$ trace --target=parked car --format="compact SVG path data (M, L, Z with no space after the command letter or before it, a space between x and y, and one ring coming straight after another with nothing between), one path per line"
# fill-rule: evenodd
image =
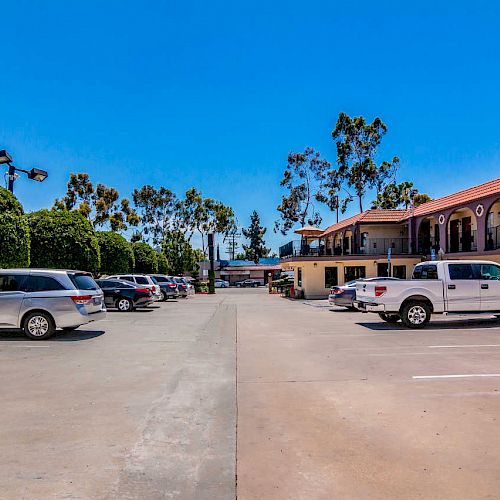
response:
M129 274L127 275L115 275L107 277L107 279L116 279L128 281L151 289L155 300L158 301L162 299L160 287L150 276L143 274Z
M122 312L128 312L133 310L138 307L145 307L154 301L154 297L151 289L147 287L123 280L113 279L101 279L96 281L103 292L105 304L109 308L115 308Z
M230 285L228 281L221 279L215 279L215 288L228 288Z
M373 281L369 283L363 282L357 284L357 298L354 305L363 312L377 312L383 320L392 323L400 320L408 328L422 328L427 325L432 314L451 314L483 313L491 315L500 314L500 265L494 262L474 260L450 260L420 263L415 266L411 280L399 280L392 282Z
M260 282L256 280L252 279L247 279L245 280L234 283L238 287L256 287L260 286Z
M148 275L159 285L160 289L162 300L165 301L170 298L177 298L179 295L178 286L172 278L165 275L156 274L154 275Z
M399 278L387 277L382 277L378 278L365 278L348 282L343 285L335 286L331 288L329 296L329 304L340 306L350 309L356 309L353 303L356 298L356 283L362 282L392 280L396 280Z
M179 297L186 298L190 295L194 294L194 286L188 283L184 278L180 277L173 277L173 279L177 285L179 293Z
M106 309L102 291L93 279L91 274L80 271L40 269L0 269L0 328L21 328L26 336L35 340L41 340L49 338L58 327L65 331L71 331L82 325L106 318Z

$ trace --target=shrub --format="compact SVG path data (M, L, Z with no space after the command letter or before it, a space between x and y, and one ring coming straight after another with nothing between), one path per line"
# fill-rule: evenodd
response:
M142 242L137 242L132 245L134 254L135 262L135 272L149 274L158 272L158 266L157 253L151 246L146 243Z
M129 273L133 271L135 261L132 246L123 236L111 231L105 232L96 232L99 245L101 262L100 267L101 274L110 274Z
M169 272L169 265L168 261L166 257L163 253L157 253L158 271L158 273L163 274L168 274Z
M99 270L100 262L100 257L98 241L95 232L90 223L84 216L77 212L71 212L63 210L57 211L48 211L47 209L28 214L31 240L31 267L77 269L95 273Z
M0 268L28 267L30 263L30 235L28 222L24 216L13 213L0 213Z
M8 190L4 188L0 187L0 214L8 213L12 213L20 216L24 214L23 208L21 204L14 195Z

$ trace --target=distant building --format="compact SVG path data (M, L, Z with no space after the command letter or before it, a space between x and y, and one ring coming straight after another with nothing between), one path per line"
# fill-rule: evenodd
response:
M421 261L441 258L448 259L484 259L500 262L500 178L429 202L413 208L398 210L371 209L322 229L309 226L294 231L302 237L299 241L291 241L279 248L283 267L294 268L294 287L307 298L319 298L326 297L331 286L364 277L391 276L402 278L410 277L415 264Z
M231 284L247 279L252 279L257 280L262 284L267 284L269 273L271 273L273 278L279 277L282 267L279 258L262 258L257 265L253 261L241 260L221 260L215 261L215 269L216 277L227 281ZM200 277L207 278L210 265L210 261L204 261L200 263Z

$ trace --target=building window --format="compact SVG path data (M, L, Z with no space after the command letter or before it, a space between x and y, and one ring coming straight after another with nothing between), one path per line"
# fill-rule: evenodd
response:
M297 286L300 287L302 286L302 268L298 267L300 268L297 268Z
M365 266L346 266L344 269L344 279L345 283L366 277L366 270Z
M325 288L330 288L334 286L338 285L338 271L337 267L325 267Z
M406 266L404 265L396 265L398 266L393 266L393 268L392 273L393 277L401 279L406 279Z

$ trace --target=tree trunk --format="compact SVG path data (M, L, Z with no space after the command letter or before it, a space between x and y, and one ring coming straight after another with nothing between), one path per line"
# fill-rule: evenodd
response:
M364 212L363 211L362 197L363 196L359 195L358 194L359 202L360 213Z

